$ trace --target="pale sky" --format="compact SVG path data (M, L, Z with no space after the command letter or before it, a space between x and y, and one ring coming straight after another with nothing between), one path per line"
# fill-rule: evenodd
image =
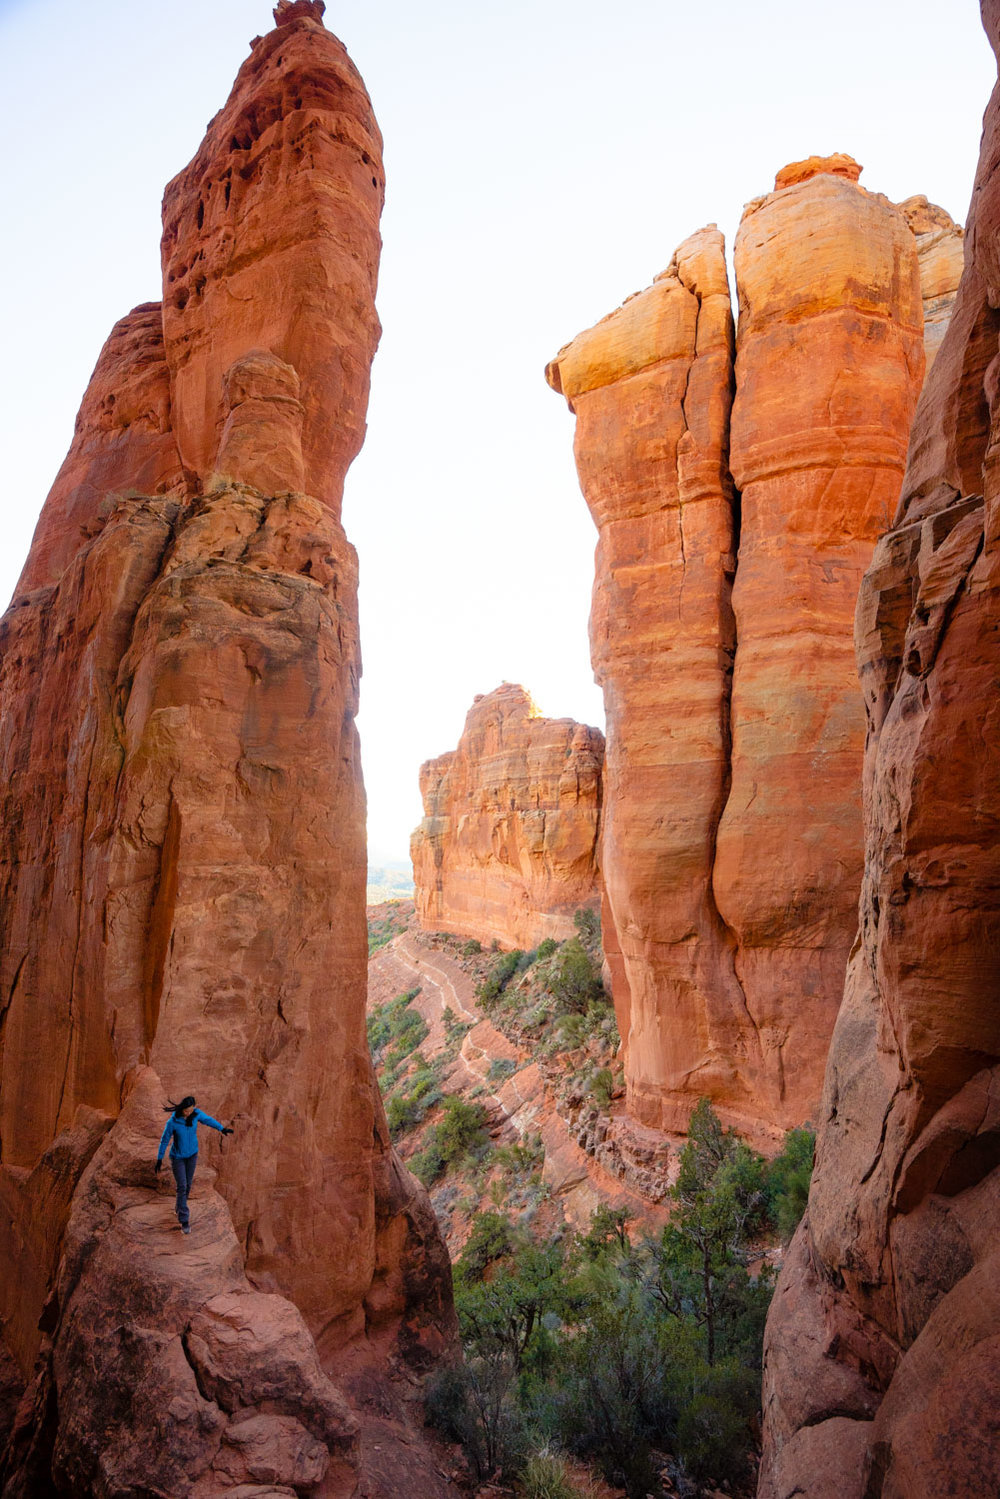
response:
M778 167L812 153L849 152L864 164L863 185L897 200L921 191L964 222L974 173L983 111L997 72L973 0L700 0L503 0L331 0L326 18L363 72L385 139L387 194L379 307L384 333L374 368L367 444L349 475L343 520L361 558L362 737L372 859L403 858L420 810L417 775L421 760L454 747L473 696L507 680L524 682L544 713L602 724L601 696L592 681L586 630L596 533L578 489L572 457L573 418L544 382L543 367L563 343L652 280L687 233L715 220L731 246L743 202L770 189ZM0 521L0 607L11 595L40 506L68 447L79 401L110 325L136 303L159 298L159 205L164 184L194 155L208 120L223 104L251 37L272 24L264 0L0 0L0 94L8 111L2 172L0 424L6 496Z

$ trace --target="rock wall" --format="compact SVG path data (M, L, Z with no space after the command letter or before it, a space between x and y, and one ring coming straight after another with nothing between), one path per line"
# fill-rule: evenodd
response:
M101 1388L113 1364L127 1381L146 1378L123 1342L172 1339L184 1320L168 1274L145 1287L141 1318L73 1373L76 1328L100 1322L100 1281L90 1282L83 1322L70 1247L89 1234L87 1161L101 1157L101 1195L124 1234L105 1240L111 1296L120 1259L178 1255L165 1182L156 1197L151 1167L164 1117L148 1100L192 1092L237 1133L203 1143L202 1170L218 1173L212 1235L228 1242L222 1279L208 1249L203 1289L291 1298L325 1356L348 1339L400 1328L436 1347L451 1326L448 1262L424 1194L395 1161L372 1073L364 1026L366 969L364 797L355 720L359 672L355 555L338 520L344 473L362 441L370 364L379 332L374 306L383 184L379 135L363 85L340 43L322 27L322 0L281 0L272 33L257 40L193 164L168 187L164 207L164 303L136 309L113 330L85 397L72 448L43 511L15 601L0 624L0 1264L0 1327L26 1377L41 1346L44 1368L37 1399L59 1412L53 1478L59 1493L122 1492L103 1455L63 1460L68 1421L85 1447L102 1419ZM199 1448L186 1472L207 1497L224 1480ZM165 1399L163 1420L206 1424ZM145 1146L132 1141L140 1085ZM40 1441L29 1418L17 1452Z
M563 350L546 372L577 417L575 450L581 485L599 531L590 635L595 674L605 693L608 735L601 859L606 889L605 934L626 1055L629 1107L643 1123L682 1130L696 1098L706 1094L732 1123L763 1140L814 1113L853 931L861 868L859 773L864 733L850 646L854 599L878 533L888 524L903 469L908 428L923 372L922 311L916 243L901 212L858 185L858 164L839 155L796 163L779 173L773 193L747 205L735 248L740 317L735 347L722 239L713 227L684 242L665 275Z
M598 905L597 847L604 741L600 731L567 719L542 718L523 687L507 683L475 700L456 750L424 763L419 774L425 817L411 839L417 913L425 930L452 932L511 947L531 948L546 936L561 940L572 935L575 910Z
M1000 842L1000 730L996 694L1000 584L997 463L1000 429L996 376L1000 351L1000 87L988 106L966 241L966 265L954 311L916 414L901 505L868 570L857 605L856 645L868 722L864 770L866 858L859 931L830 1053L809 1209L785 1265L770 1313L765 1354L765 1446L760 1499L931 1499L942 1494L979 1495L1000 1490L1000 1003ZM981 8L994 51L1000 50L1000 7L991 0Z
M945 210L929 202L924 195L916 195L898 204L916 238L924 319L924 340L927 376L930 372L951 318L964 265L964 230L954 222Z

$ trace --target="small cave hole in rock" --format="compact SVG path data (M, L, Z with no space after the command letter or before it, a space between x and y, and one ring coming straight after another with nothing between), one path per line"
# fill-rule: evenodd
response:
M196 218L197 227L200 229L204 226L204 204L202 200L199 200L197 209Z

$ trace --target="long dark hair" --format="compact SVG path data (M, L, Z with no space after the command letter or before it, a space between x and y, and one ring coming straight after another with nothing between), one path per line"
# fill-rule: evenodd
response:
M186 1095L178 1104L169 1099L167 1104L163 1106L165 1112L170 1113L172 1112L175 1118L181 1119L185 1109L195 1106L196 1101L194 1095Z

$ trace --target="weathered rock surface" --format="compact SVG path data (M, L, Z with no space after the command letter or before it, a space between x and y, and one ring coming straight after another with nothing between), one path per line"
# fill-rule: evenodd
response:
M814 1112L854 932L862 868L860 777L865 721L854 669L853 620L858 588L876 540L892 517L905 460L908 431L923 373L920 289L912 235L893 205L819 161L799 164L794 182L747 206L734 249L740 312L730 463L742 499L739 553L733 596L738 641L732 691L731 786L717 836L713 884L720 913L737 946L736 966L753 1026L746 1047L760 1046L753 1090L768 1116L788 1125Z
M524 688L507 683L475 700L456 750L424 763L419 774L425 817L411 839L417 912L423 927L529 949L546 936L559 940L572 935L574 910L598 904L597 847L604 741L600 731L567 719L542 718Z
M684 242L663 276L561 351L546 373L577 416L575 451L581 485L599 532L591 624L591 648L596 678L604 690L608 727L600 862L607 895L604 920L619 1027L626 1049L630 1108L641 1120L671 1125L666 1099L672 1085L711 1052L730 1074L739 1045L742 999L711 885L715 835L726 792L729 692L735 636L730 597L735 545L733 491L726 461L733 382L733 329L722 236L712 227Z
M964 266L964 230L954 222L945 210L929 202L924 195L915 195L898 204L916 238L923 308L926 375L930 372L950 320Z
M339 513L344 477L364 438L370 367L380 332L374 307L384 186L380 136L364 86L343 46L322 25L323 4L304 2L276 8L277 29L255 43L224 109L213 119L197 156L166 188L163 207L163 334L169 370L173 428L182 461L205 485L214 471L273 493L286 489L303 490Z
M120 1115L79 1182L70 1213L51 1314L53 1324L32 1392L32 1407L45 1412L44 1420L25 1420L14 1432L6 1493L31 1493L50 1478L58 1494L155 1492L209 1499L243 1483L265 1483L332 1495L353 1494L358 1423L320 1368L316 1346L297 1308L283 1297L257 1292L245 1278L243 1252L224 1201L202 1176L191 1199L192 1234L182 1239L173 1214L172 1179L167 1173L155 1191L149 1145L162 1119L162 1084L152 1069L142 1068Z
M396 1339L433 1351L451 1329L449 1265L426 1197L393 1154L367 1050L364 797L355 720L359 672L355 556L337 517L344 474L363 437L370 360L379 331L373 305L382 186L379 139L366 93L341 44L322 27L320 0L278 5L276 30L256 43L195 161L166 191L163 307L140 307L114 329L85 398L72 448L44 509L17 595L0 631L0 1329L26 1378L55 1310L56 1476L61 1492L134 1493L151 1447L131 1432L134 1454L100 1479L92 1445L104 1419L92 1371L120 1360L110 1346L73 1375L73 1338L111 1313L119 1266L142 1255L144 1211L161 1212L129 1167L108 1234L90 1212L87 1164L110 1122L117 1120L99 1152L127 1153L120 1110L137 1069L151 1064L172 1098L189 1091L237 1129L233 1141L205 1140L201 1167L218 1171L217 1231L231 1246L237 1290L291 1298L326 1358L349 1338ZM196 1395L189 1416L199 1463L211 1446L212 1494L278 1468L298 1488L319 1484L317 1447L287 1425L301 1413L265 1408L237 1440ZM145 1347L175 1345L173 1270L149 1283L130 1381L186 1379L174 1352L163 1366ZM73 1245L92 1230L104 1281L76 1274ZM36 1441L44 1412L29 1401L21 1435ZM145 1112L151 1160L163 1120ZM140 1293L121 1285L127 1308Z
M917 409L901 505L866 574L858 603L855 641L868 719L864 774L866 858L858 944L853 952L828 1065L809 1213L783 1271L769 1320L765 1361L765 1450L759 1493L765 1499L796 1493L808 1499L836 1491L844 1499L910 1499L994 1493L1000 1486L1000 1008L997 1003L1000 899L1000 732L996 702L1000 593L995 456L1000 428L995 374L1000 341L1000 89L988 107L966 243L967 261L953 315ZM982 12L995 52L1000 46L1000 7L991 1Z
M922 374L921 303L915 240L898 210L858 185L858 163L839 155L794 163L779 173L774 193L747 206L736 247L740 318L736 358L722 238L711 228L684 243L666 274L563 350L546 373L577 415L575 454L583 490L600 533L591 630L595 675L604 688L608 727L601 861L606 891L604 937L627 1059L629 1107L647 1125L683 1130L695 1100L706 1093L739 1128L763 1136L807 1118L818 1104L824 1058L839 999L861 875L859 771L864 730L850 650L854 597L879 529L888 523L903 467L908 426Z

